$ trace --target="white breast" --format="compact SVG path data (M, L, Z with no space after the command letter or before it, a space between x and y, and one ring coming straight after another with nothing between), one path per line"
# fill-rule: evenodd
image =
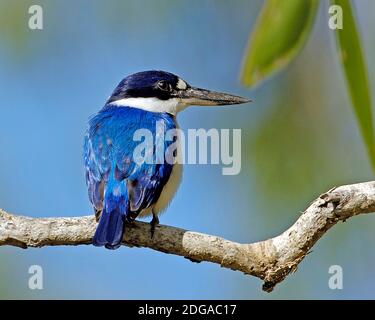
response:
M176 192L178 188L181 181L182 175L182 164L177 163L173 166L171 175L168 181L164 187L160 196L153 208L153 213L158 214L165 210L168 206Z
M168 180L163 189L159 198L153 207L145 209L141 212L139 216L142 217L149 215L151 215L153 211L155 214L159 214L165 210L168 206L176 192L178 188L181 181L183 168L182 161L182 152L180 142L180 138L178 135L177 140L177 156L176 162L173 166L171 174ZM176 122L177 130L179 128Z

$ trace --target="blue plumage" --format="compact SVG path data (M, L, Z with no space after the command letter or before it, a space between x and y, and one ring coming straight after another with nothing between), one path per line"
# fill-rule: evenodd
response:
M156 132L157 124L163 123L165 130L176 129L174 118L171 114L150 112L135 108L106 106L89 121L89 127L85 136L84 151L84 157L86 173L86 182L88 186L89 198L96 210L102 210L100 221L93 240L94 245L106 247L112 249L117 248L121 242L124 225L124 218L132 216L136 216L143 210L148 208L156 202L171 173L173 165L165 161L161 163L156 162L137 164L133 158L133 151L139 143L133 139L134 132L138 129L143 128L150 130L153 134L154 140L161 137L156 136L162 132ZM165 141L165 151L173 141Z
M137 73L130 75L121 81L107 101L103 109L90 119L84 142L84 159L89 198L95 209L96 216L100 218L98 226L93 239L93 244L111 249L116 249L121 245L124 229L125 221L132 221L139 215L152 214L151 229L151 235L158 221L157 214L166 207L177 189L181 175L181 165L175 162L177 158L181 158L178 137L171 139L165 135L169 130L176 129L176 114L190 105L203 105L208 106L245 103L249 100L240 97L193 87L177 76L168 72L151 70ZM152 142L144 152L151 155L151 161L141 162L134 158L135 149L142 143L134 137L135 132L140 129L145 130L152 135Z
M107 182L106 189L104 195L104 200L102 212L98 226L93 239L94 246L104 246L109 249L117 249L121 244L124 228L124 221L129 211L129 205L128 192L124 183L113 178L110 178Z

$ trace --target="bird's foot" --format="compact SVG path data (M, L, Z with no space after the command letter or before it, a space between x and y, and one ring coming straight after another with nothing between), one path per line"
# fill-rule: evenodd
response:
M100 209L95 209L95 219L98 224L99 221L101 216L102 210Z
M153 217L150 223L151 227L151 238L155 237L154 236L156 224L157 226L159 223L159 219L157 215L155 214L153 214Z
M125 218L125 223L129 225L134 225L134 222L137 216L138 215L134 213L130 213L126 215Z

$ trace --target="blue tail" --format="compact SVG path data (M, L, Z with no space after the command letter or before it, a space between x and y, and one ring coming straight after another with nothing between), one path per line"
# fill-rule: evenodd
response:
M116 181L108 183L105 193L102 212L99 223L93 238L93 245L98 246L104 246L108 249L116 249L120 247L122 241L124 229L124 220L128 210L129 205L127 189L124 182Z

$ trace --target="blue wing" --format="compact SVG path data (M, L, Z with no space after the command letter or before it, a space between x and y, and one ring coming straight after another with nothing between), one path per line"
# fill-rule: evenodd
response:
M84 158L89 198L96 210L102 210L102 214L93 244L111 247L117 247L122 238L123 219L130 214L136 215L143 210L153 205L158 199L164 186L167 182L171 173L173 165L164 159L163 163L157 163L153 161L149 163L137 163L134 158L134 150L141 143L133 140L134 132L139 129L146 129L153 134L153 142L165 137L160 137L161 133L156 130L157 124L164 126L164 130L175 129L175 120L170 114L148 112L139 109L124 107L105 108L90 120L84 143ZM164 151L174 142L168 141L162 140ZM155 144L153 144L153 153L155 153Z

